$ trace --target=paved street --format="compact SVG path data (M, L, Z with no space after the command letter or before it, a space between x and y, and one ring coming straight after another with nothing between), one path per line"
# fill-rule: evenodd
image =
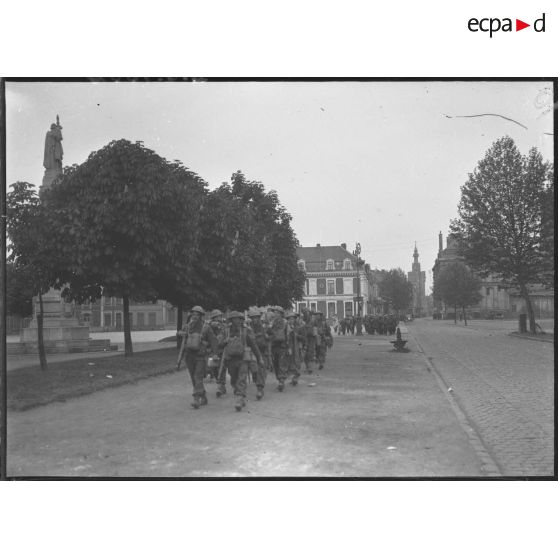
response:
M508 336L507 322L489 321L472 321L470 327L428 319L414 321L409 327L410 334L415 337L433 366L462 409L480 437L484 445L504 475L552 475L554 471L553 451L554 443L554 392L553 373L554 369L553 344ZM552 331L551 324L543 322L543 329Z
M285 393L274 392L275 380L269 376L265 399L260 402L255 401L255 385L249 385L249 402L244 412L235 413L230 391L224 399L215 399L215 384L208 384L209 406L196 411L189 407L191 386L184 371L19 413L13 412L8 415L8 475L121 476L368 476L372 477L431 476L479 476L496 474L455 412L451 397L441 388L435 375L427 369L427 362L411 338L409 353L394 353L387 337L337 337L324 371L312 376L304 375L298 387L287 386Z

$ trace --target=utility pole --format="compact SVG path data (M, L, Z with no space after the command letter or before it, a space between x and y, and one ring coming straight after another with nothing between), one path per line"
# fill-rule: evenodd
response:
M359 265L360 261L361 245L357 241L355 249L353 253L356 257L357 284L357 322L360 322L361 318L361 299L360 270ZM361 327L357 327L357 335L362 335Z

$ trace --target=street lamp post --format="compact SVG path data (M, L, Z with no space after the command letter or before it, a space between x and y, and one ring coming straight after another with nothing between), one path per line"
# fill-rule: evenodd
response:
M357 323L360 323L361 317L361 291L360 278L359 265L360 261L361 245L357 241L355 249L353 253L356 257L357 284ZM356 335L362 335L362 329L359 325L356 330Z

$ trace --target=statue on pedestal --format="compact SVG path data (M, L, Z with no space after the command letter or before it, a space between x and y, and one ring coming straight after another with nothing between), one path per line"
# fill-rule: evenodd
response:
M59 117L57 114L56 119L56 124L52 124L50 129L46 134L45 141L43 165L45 168L45 172L42 184L42 187L49 187L57 176L62 175L62 161L63 157L62 136L62 128L59 121Z

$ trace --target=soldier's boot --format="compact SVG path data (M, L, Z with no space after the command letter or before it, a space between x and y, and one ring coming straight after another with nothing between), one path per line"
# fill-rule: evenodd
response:
M279 385L278 383L277 389L279 392L283 392L284 390L284 379L280 379L282 380L279 380Z
M256 395L256 399L259 400L261 400L262 399L264 395L264 391L263 388L258 387Z
M292 386L296 386L298 383L298 378L297 376L293 376L293 378L292 378L290 383Z
M244 397L239 395L240 396L236 396L235 401L235 407L236 411L241 411L244 406L246 405Z
M194 396L191 405L194 409L199 409L200 405L199 397L198 396Z
M204 394L199 397L199 402L200 406L203 406L208 404L208 400L206 395Z

